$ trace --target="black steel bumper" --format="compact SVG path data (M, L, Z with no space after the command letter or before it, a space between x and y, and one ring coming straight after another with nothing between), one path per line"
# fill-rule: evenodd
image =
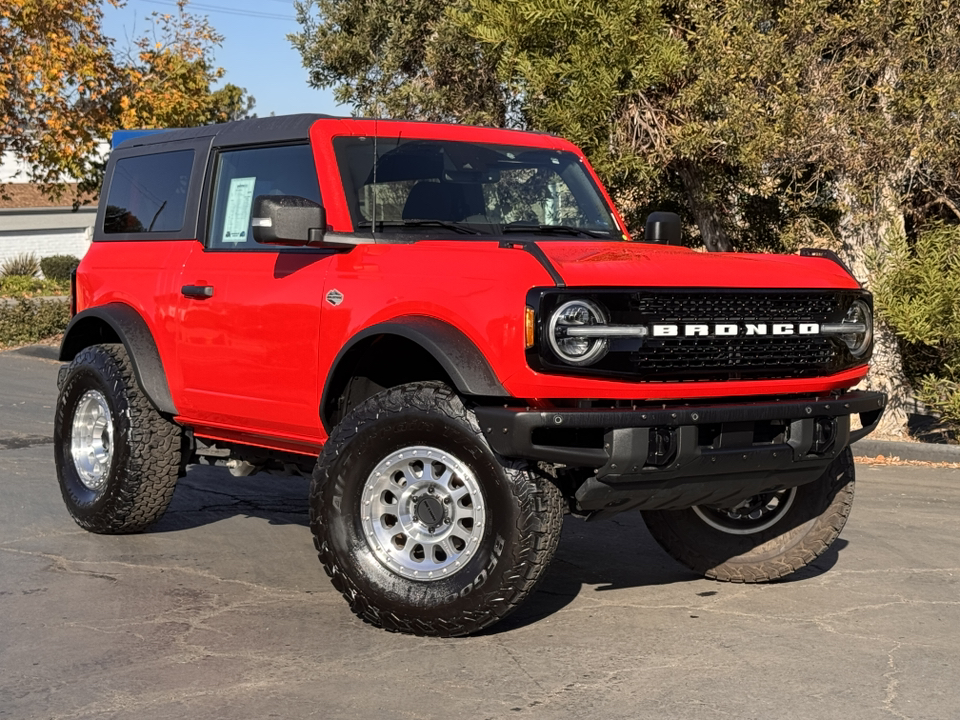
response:
M628 409L569 409L545 411L505 407L480 407L475 410L485 436L495 451L504 456L596 469L576 491L578 509L602 516L630 509L676 509L700 504L726 506L766 490L796 486L815 480L848 445L875 429L887 400L883 393L854 391L825 397L707 405L689 405ZM862 428L850 431L850 415L859 414Z

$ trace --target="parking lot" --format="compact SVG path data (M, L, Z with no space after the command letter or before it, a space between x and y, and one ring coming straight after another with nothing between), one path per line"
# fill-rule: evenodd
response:
M592 525L568 517L558 553L543 585L518 612L483 635L450 641L389 634L359 622L327 581L314 552L307 520L306 479L262 476L238 479L216 469L193 467L179 485L170 511L149 533L133 536L96 536L80 530L67 515L59 495L52 458L52 421L57 363L8 351L0 358L0 718L231 718L738 718L944 718L957 718L960 688L960 470L896 466L860 466L854 512L840 540L814 565L784 582L761 586L725 585L698 578L675 563L654 544L636 513Z

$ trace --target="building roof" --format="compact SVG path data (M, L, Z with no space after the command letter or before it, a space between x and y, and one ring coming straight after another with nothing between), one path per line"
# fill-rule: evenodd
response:
M76 195L77 183L67 183L64 193L59 200L52 200L44 194L39 184L33 183L8 183L0 187L0 209L43 208L68 207L72 205ZM96 206L96 200L92 195L83 199L81 206Z

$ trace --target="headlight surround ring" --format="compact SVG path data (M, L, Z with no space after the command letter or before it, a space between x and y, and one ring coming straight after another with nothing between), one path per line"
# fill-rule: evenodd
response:
M551 314L547 329L547 337L551 349L563 362L575 366L585 366L594 364L605 356L609 348L609 340L601 337L575 337L564 334L563 328L604 325L608 323L606 314L597 303L584 299L575 299L563 303Z
M853 356L859 358L865 356L871 348L873 343L873 320L871 308L864 299L856 299L848 310L843 322L845 324L862 324L866 328L864 332L843 333L839 335Z

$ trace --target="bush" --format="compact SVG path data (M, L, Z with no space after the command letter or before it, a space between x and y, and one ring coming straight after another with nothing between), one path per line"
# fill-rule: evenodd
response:
M890 252L877 262L877 273L873 290L878 311L894 329L900 341L905 371L915 388L917 398L944 419L956 425L960 423L960 280L960 227L937 224L921 232L912 246L904 236L890 242Z
M14 302L0 303L0 345L16 345L33 342L56 335L64 331L70 319L70 303L60 300L45 300L26 298L21 298Z
M15 276L36 277L40 270L40 264L37 256L33 253L23 253L4 262L0 268L0 276Z
M71 255L55 255L40 259L40 268L45 278L53 280L65 281L69 282L72 271L80 264L80 259Z
M21 297L61 295L70 293L69 281L52 280L44 278L12 275L8 276L0 276L0 297Z

